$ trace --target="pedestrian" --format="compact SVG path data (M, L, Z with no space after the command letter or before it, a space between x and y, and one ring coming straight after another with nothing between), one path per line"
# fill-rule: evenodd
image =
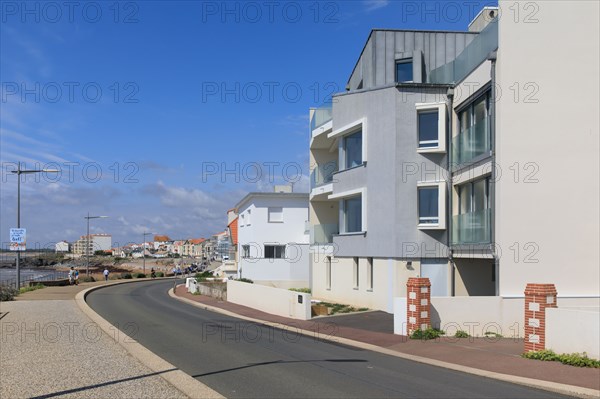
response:
M155 270L153 267L151 270L151 278L153 278L153 280L156 276Z
M79 271L77 270L75 270L74 275L75 285L78 285L79 281L78 283L79 277Z
M108 281L109 272L107 268L105 268L103 273L104 275L105 281Z
M71 267L68 274L69 282L70 285L73 285L75 282L75 271L73 266L71 266Z

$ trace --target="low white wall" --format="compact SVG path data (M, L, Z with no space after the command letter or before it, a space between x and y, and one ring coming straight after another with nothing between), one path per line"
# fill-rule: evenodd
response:
M403 335L407 335L407 297L395 297L394 300L394 334Z
M237 281L227 280L227 301L256 309L264 312L286 317L303 320L309 320L311 317L311 295L278 288L269 287L257 284L253 284Z
M565 353L581 353L585 352L590 358L600 359L600 308L575 308L546 308L546 348L560 354Z

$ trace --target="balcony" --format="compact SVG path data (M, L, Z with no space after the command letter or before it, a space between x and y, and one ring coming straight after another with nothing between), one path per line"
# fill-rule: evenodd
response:
M453 84L461 82L467 76L489 56L489 54L498 49L498 25L497 20L493 20L481 31L453 61L443 65L430 72L428 83L449 84Z
M324 125L328 122L332 120L332 104L328 103L321 107L315 109L310 123L311 137L314 130Z
M484 209L484 210L457 215L453 215L453 219L451 241L451 245L478 244L487 244L491 243L491 209Z
M339 226L336 222L335 224L325 224L315 225L311 226L310 243L312 245L327 245L333 243L333 235L339 233Z
M481 156L490 154L491 150L491 142L489 132L489 118L484 118L484 119L460 133L452 139L452 164L455 168L471 161Z
M333 182L333 174L338 171L337 162L331 161L333 162L328 162L322 165L319 165L312 171L310 176L311 180L311 188L315 188L323 185L328 184Z

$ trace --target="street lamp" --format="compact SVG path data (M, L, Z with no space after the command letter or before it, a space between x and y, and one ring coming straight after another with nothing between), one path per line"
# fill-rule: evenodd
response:
M12 171L10 172L17 175L17 220L17 228L20 228L20 188L21 176L22 174L45 173L58 173L61 171L54 169L31 169L29 170L25 169L21 169L21 162L18 162L18 167L16 171ZM16 288L20 290L20 251L17 251L16 264Z
M151 233L143 232L143 239L142 248L143 266L143 272L145 275L145 255L146 241L145 236L157 234L155 233Z
M87 221L87 229L86 244L87 242L86 249L86 276L89 276L89 259L90 235L89 228L90 224L89 220L92 219L104 218L108 218L108 216L90 216L88 211L88 215L83 217L88 220Z

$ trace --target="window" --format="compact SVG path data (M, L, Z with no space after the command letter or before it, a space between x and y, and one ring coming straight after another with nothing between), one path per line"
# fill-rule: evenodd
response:
M344 146L345 162L345 167L346 169L358 166L362 164L362 130L352 134L345 137L343 141Z
M242 245L242 258L249 258L250 256L250 246L248 245Z
M434 103L419 103L415 104L416 112L416 120L417 152L427 152L446 153L446 102L436 102Z
M373 258L367 258L367 290L372 291L373 289Z
M418 112L418 141L419 139L418 148L425 148L438 147L439 145L438 127L439 123L439 114L438 110L428 111L422 111Z
M396 61L396 82L413 82L413 66L412 59L405 59Z
M248 210L246 220L246 224L249 225L251 224L251 210Z
M241 227L245 226L245 215L243 214L241 214L241 221L240 225Z
M439 187L429 186L431 187L418 187L418 202L419 224L439 224Z
M490 104L490 92L488 91L479 97L458 114L460 143L455 156L453 163L459 164L470 161L477 157L484 155L489 154L491 150L491 130L489 126Z
M349 233L362 231L362 199L359 195L359 197L348 198L343 201L344 219L344 232Z
M283 208L281 207L269 207L268 210L268 222L271 223L279 223L283 222Z
M479 212L490 208L490 177L477 180L461 185L458 190L459 210L460 214Z
M332 276L331 263L332 263L331 258L332 257L328 256L326 258L326 289L329 290L331 289L331 280Z
M353 260L353 275L354 289L358 289L359 287L359 259L358 257L354 257Z
M265 252L265 258L268 259L284 259L285 257L285 245L266 245L264 246Z

